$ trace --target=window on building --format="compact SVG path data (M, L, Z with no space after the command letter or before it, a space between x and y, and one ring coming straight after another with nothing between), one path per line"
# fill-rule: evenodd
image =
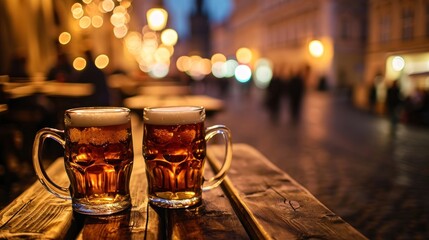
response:
M408 40L413 38L414 32L414 14L413 10L409 8L405 8L402 13L402 39L404 40Z
M350 23L347 18L342 18L340 22L340 37L342 40L346 40L349 39L350 36L349 35L350 27L351 29Z
M390 37L391 29L391 20L389 16L383 15L385 16L381 16L380 21L379 28L379 38L380 42L385 42L389 41Z
M425 14L426 12L425 19L425 29L426 27L425 32L426 36L429 36L429 3L427 3L425 9Z

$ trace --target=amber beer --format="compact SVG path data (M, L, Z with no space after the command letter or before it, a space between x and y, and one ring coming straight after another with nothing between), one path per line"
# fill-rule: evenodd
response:
M73 207L76 211L87 214L96 215L108 214L120 211L131 206L130 198L129 185L133 162L133 151L132 136L129 110L124 108L112 108L108 107L104 108L99 108L80 108L67 110L65 116L64 146L65 152L64 156L65 164L65 168L70 180L70 186L69 191L71 196Z
M175 208L189 207L200 202L202 197L204 160L206 156L206 130L204 126L205 112L203 108L195 107L168 107L166 108L153 108L145 109L144 116L143 155L145 160L148 183L148 196L151 203L160 207Z

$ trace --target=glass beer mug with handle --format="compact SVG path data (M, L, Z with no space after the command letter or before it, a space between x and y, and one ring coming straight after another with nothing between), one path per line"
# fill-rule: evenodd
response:
M155 206L167 208L186 208L200 203L202 198L202 191L209 190L219 185L225 176L230 166L232 159L232 143L230 130L221 124L206 128L204 127L205 115L205 109L202 107L182 106L180 107L170 107L144 108L143 119L144 128L143 139L143 154L146 165L146 173L148 181L148 194L149 202ZM204 183L203 173L206 154L206 142L218 134L222 136L226 145L224 161L222 167L216 175Z
M64 117L65 131L49 128L43 128L36 135L33 147L33 162L36 173L41 183L48 191L61 198L72 200L72 207L77 212L90 215L103 215L115 213L129 208L131 204L129 185L133 162L133 147L130 114L130 110L126 108L114 107L86 107L66 110ZM41 160L44 142L48 138L53 139L64 147L64 159L65 167L70 183L70 188L61 187L51 180L43 168Z

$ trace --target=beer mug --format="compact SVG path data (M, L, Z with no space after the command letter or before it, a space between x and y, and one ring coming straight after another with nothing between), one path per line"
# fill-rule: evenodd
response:
M42 128L36 135L33 147L33 162L36 173L43 186L50 192L63 199L71 199L73 209L77 212L90 215L105 215L125 210L131 206L129 186L133 163L133 148L130 115L130 110L126 108L114 107L86 107L66 110L64 115L65 131L49 128ZM68 188L58 186L46 173L42 165L41 159L44 142L48 138L53 139L64 147L64 166L71 184Z
M229 129L222 125L216 125L205 129L204 125L205 115L205 109L201 107L182 106L180 107L165 107L145 108L143 115L144 130L143 137L143 154L146 165L146 172L148 183L148 199L151 204L159 207L170 208L186 208L200 203L202 198L202 191L209 190L219 185L225 176L230 166L232 158L232 149L231 134ZM218 173L206 182L203 176L204 165L206 154L206 142L218 134L222 136L226 145L224 161L222 166Z

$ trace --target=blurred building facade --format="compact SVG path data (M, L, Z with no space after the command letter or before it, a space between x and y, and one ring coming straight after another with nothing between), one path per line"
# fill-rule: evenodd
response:
M124 50L122 38L117 36L112 21L112 12L104 12L101 8L102 0L86 0L82 1L70 0L64 0L60 1L52 0L18 1L12 0L1 0L0 5L0 57L0 74L7 74L11 64L11 59L17 57L25 57L27 62L26 69L30 76L44 75L56 61L58 52L66 52L70 60L83 56L84 51L90 49L96 54L106 54L110 59L109 65L111 69L105 69L110 72L119 69L128 70L136 68L136 63L132 56ZM158 0L135 1L132 7L129 0L116 1L107 1L113 5L108 7L122 6L129 11L126 30L130 31L136 29L140 31L142 26L146 24L146 14L131 14L131 10L144 13L150 8L160 4ZM59 35L64 32L70 34L71 38L66 44L59 44ZM94 17L99 21L96 25ZM79 10L74 4L80 5Z
M321 77L326 77L330 86L341 87L350 87L363 80L363 74L365 55L367 8L367 0L348 1L343 0L271 0L236 0L234 13L227 24L213 27L213 50L231 55L240 47L247 47L253 50L257 57L268 57L273 63L275 69L283 75L287 75L305 65L311 66L311 74L308 80L308 86L316 86ZM323 45L323 55L314 57L309 51L309 43L314 40L319 40Z
M207 13L203 7L203 0L196 0L196 10L191 14L190 19L190 33L191 35L187 45L188 51L190 55L195 54L204 57L211 57L211 42L210 23L209 18Z
M405 96L412 95L416 89L429 89L429 81L428 77L429 67L429 1L425 0L410 0L406 1L396 0L369 0L369 23L367 47L366 49L365 74L364 79L369 84L378 84L383 89L382 85L386 82L396 80L400 80L401 88ZM395 58L399 61L395 64L403 64L403 66L394 66L395 62ZM383 90L379 94L379 98L384 98ZM362 94L361 102L364 102L364 94Z

